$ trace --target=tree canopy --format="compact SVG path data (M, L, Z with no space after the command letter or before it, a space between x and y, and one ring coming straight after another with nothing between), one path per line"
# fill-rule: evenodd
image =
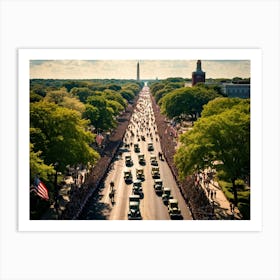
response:
M46 179L48 174L53 172L53 164L59 161L59 170L64 173L66 165L75 165L79 163L89 163L93 164L99 156L90 146L94 141L94 134L87 132L90 124L94 126L97 130L108 130L115 127L117 116L125 109L127 102L134 99L135 95L139 93L142 84L131 80L115 80L105 79L87 80L31 79L30 84L30 170L32 175L39 173L42 178Z
M175 155L175 162L178 168L181 178L191 174L196 171L215 164L215 168L219 170L223 170L233 184L233 192L236 205L238 201L235 183L236 179L242 179L249 175L250 171L250 105L249 100L239 99L220 98L209 102L204 108L202 115L195 123L193 128L189 131L183 134L180 138L181 144Z
M81 119L77 111L62 107L53 103L39 101L41 102L32 103L30 107L30 140L34 147L34 153L40 151L42 160L48 165L59 162L59 170L64 171L67 165L73 165L77 163L95 163L95 162L99 156L89 145L94 141L94 136L89 132L85 132L89 121Z
M90 89L87 87L83 87L79 88L76 87L72 88L70 92L73 96L77 96L82 103L86 103L88 97L94 94L94 91Z
M84 115L84 116L88 117L91 115L92 117L94 113L95 114L95 118L90 118L91 123L95 128L105 130L115 126L116 123L114 117L114 111L109 105L106 101L105 96L104 98L101 94L100 96L92 96L88 98L88 104L92 106L92 107L88 106L86 107L86 111Z
M190 115L195 120L199 114L200 115L202 111L204 105L208 103L212 99L219 97L219 96L215 91L197 87L183 87L185 88L180 88L169 93L164 96L161 100L161 111L165 114L170 118L177 117L181 115Z
M78 98L67 92L66 88L60 88L59 90L49 91L46 95L44 99L44 101L48 102L52 102L62 107L64 107L70 109L75 110L81 114L84 112L85 108L84 104L81 102L80 102Z
M46 165L42 159L41 160L40 156L42 153L42 151L34 152L33 147L34 149L34 144L31 144L30 142L30 179L32 183L33 181L33 180L38 174L43 181L47 181L48 180L48 176L55 173L55 171L53 167L53 165Z

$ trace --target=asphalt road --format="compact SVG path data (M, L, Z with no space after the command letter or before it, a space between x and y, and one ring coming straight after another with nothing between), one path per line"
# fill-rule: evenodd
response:
M136 179L136 168L144 168L145 179L142 183L144 197L140 201L140 209L143 220L169 220L170 218L167 207L163 202L161 196L156 194L153 186L154 182L151 173L152 166L150 162L150 157L152 154L157 157L158 165L160 172L160 176L163 182L163 187L169 187L174 198L178 200L179 207L182 215L182 219L192 219L190 212L179 190L168 165L165 160L160 160L157 153L161 151L160 143L156 140L158 137L150 98L149 87L144 87L139 97L137 105L134 111L123 141L128 147L121 147L120 152L116 159L111 165L104 183L101 187L99 192L89 203L88 211L85 215L85 219L127 220L129 208L129 197L132 193L132 183L126 183L124 179L124 171L131 170L134 182ZM147 164L142 167L138 162L138 155L143 153ZM134 164L128 167L125 163L125 155L130 155ZM115 193L114 198L110 197L110 181L114 182ZM140 153L134 152L133 144L138 143L140 147ZM148 143L153 143L154 151L148 151L147 147ZM145 136L145 141L141 140L141 136Z

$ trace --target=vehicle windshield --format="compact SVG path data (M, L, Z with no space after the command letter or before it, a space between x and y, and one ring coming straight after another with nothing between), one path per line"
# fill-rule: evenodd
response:
M178 208L178 203L174 202L173 202L170 204L171 208Z
M129 205L129 208L132 209L137 209L135 210L139 209L139 201L131 201Z

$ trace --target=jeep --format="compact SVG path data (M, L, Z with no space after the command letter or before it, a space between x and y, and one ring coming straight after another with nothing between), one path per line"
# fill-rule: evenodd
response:
M163 191L163 183L161 179L158 179L154 180L154 189L156 193L156 194L161 195L162 195Z
M169 188L163 188L162 199L164 204L167 205L169 200L169 199L173 198L171 194L171 189Z
M171 218L171 219L175 218L179 218L183 217L181 215L181 211L178 205L178 203L177 199L169 199L168 204L168 212Z

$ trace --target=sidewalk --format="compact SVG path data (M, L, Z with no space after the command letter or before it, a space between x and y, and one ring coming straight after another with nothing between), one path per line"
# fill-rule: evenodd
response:
M243 218L242 217L240 213L238 208L233 206L228 200L225 195L218 183L214 181L211 179L210 181L206 179L204 179L202 174L200 172L199 177L199 181L200 185L205 192L206 195L214 207L214 212L217 219L235 219L239 220ZM231 204L234 208L235 209L231 209Z

